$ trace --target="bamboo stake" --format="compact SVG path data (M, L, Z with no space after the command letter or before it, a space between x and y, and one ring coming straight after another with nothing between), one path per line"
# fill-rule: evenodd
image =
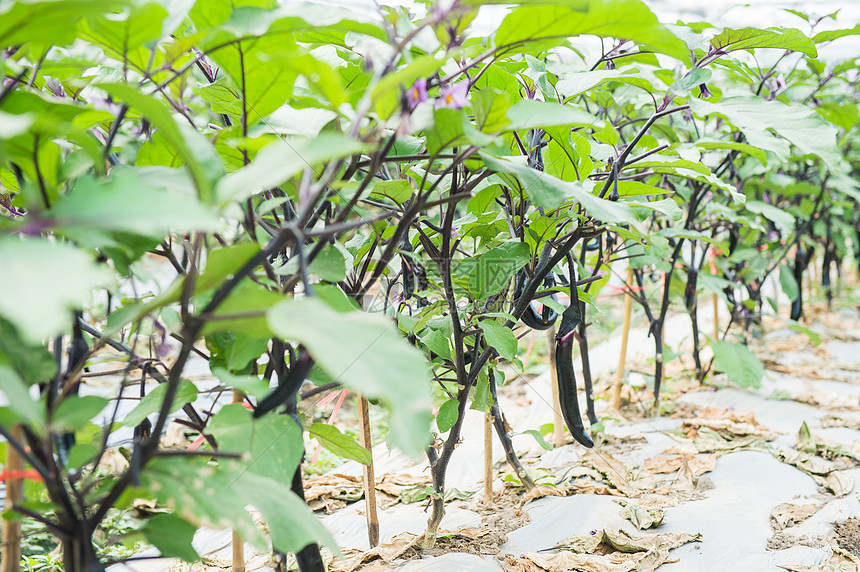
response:
M714 340L719 340L719 330L720 332L719 323L718 302L718 298L717 294L712 294L712 298L714 330L713 329L714 336Z
M493 458L492 427L493 425L492 416L488 411L484 415L484 503L491 504L493 497Z
M553 441L555 446L560 446L564 444L564 436L565 424L561 413L561 409L558 385L558 379L555 364L556 343L555 339L556 331L554 326L547 329L547 336L549 347L549 356L551 377L552 395L553 419Z
M244 541L237 530L233 528L232 535L232 572L245 572ZM244 394L239 391L233 391L232 402L235 403L243 403L245 398Z
M379 544L379 522L378 517L374 470L372 456L372 444L369 415L369 402L364 396L358 396L358 413L360 425L360 444L371 453L371 459L369 464L363 466L363 484L365 492L366 515L369 545L372 549Z
M622 334L622 339L618 366L613 388L612 407L619 411L621 404L621 399L622 381L624 374L626 363L627 348L631 318L632 308L632 297L629 293L625 295ZM632 288L633 282L633 267L628 268L626 283L628 287Z
M3 537L2 560L0 564L3 572L18 572L20 568L20 562L22 557L21 548L21 522L16 520L4 522ZM6 478L6 491L5 510L10 510L23 499L23 480L19 478ZM7 443L7 458L6 469L7 473L13 471L22 471L24 467L23 459L16 449ZM19 441L23 441L23 435L20 426L14 426L11 430L12 437Z

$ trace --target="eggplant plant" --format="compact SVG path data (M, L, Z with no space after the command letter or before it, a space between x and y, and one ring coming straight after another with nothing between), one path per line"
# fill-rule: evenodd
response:
M588 421L598 422L588 351L588 321L600 319L599 293L621 266L631 264L656 347L655 398L662 383L663 325L674 300L692 314L697 377L706 376L695 314L700 286L724 295L737 323L763 312L763 286L774 272L801 314L803 269L820 259L826 296L832 297L830 270L857 248L856 61L830 66L816 59L818 45L857 32L746 28L717 30L701 24L666 26L639 0L591 0L579 3L514 2L488 36L474 32L483 1L459 0L414 11L384 5L367 11L313 2L115 0L95 2L0 1L0 393L0 436L38 479L23 497L12 498L5 518L37 521L61 543L66 570L103 570L109 563L93 537L110 512L144 498L170 510L143 523L140 534L164 555L197 560L190 541L199 526L230 528L260 549L295 554L301 572L324 570L322 546L337 554L335 541L303 503L302 466L307 435L342 457L369 464L372 452L333 426L308 423L315 397L345 387L386 411L388 445L428 460L434 490L424 545L433 546L444 512L447 468L463 435L467 408L490 413L512 470L527 489L534 484L516 454L498 397L504 371L524 369L518 358L518 337L529 329L557 328L555 360L564 420L577 444L594 446L580 409L573 342L580 348ZM164 438L171 427L180 427L198 444L179 449ZM784 61L762 67L750 55L782 49ZM717 368L735 348L725 340L713 341ZM245 509L250 504L267 521L268 540ZM658 292L649 292L651 275L662 282ZM714 252L717 275L704 271Z

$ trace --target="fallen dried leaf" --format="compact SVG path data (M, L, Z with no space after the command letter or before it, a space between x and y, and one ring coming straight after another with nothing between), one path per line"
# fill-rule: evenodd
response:
M818 510L819 506L814 504L801 505L797 505L789 503L783 503L778 505L771 511L770 516L772 523L774 529L778 531L795 525L810 517Z

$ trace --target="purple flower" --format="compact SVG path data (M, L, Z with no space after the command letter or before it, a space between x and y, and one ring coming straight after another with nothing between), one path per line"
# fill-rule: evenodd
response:
M464 81L451 86L442 88L442 92L440 97L435 100L435 108L440 108L445 107L453 109L460 109L468 104L467 96L468 88L468 82Z
M427 82L426 78L419 78L410 89L408 93L409 110L414 110L418 103L426 102L428 101L427 86Z
M455 239L460 238L460 230L458 226L452 226L451 229L450 236Z

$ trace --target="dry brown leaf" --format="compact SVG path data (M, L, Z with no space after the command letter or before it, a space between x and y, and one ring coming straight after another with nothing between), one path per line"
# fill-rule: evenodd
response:
M698 418L685 420L682 424L682 429L693 428L697 430L703 427L706 427L720 434L725 438L730 440L739 437L745 437L752 436L761 438L767 440L771 440L777 437L779 434L763 426L752 420L752 422L736 420L730 418L726 419L716 419Z
M329 568L330 572L352 572L367 563L377 560L381 560L387 564L398 558L406 551L419 543L423 536L407 532L403 532L394 536L390 542L381 544L367 551L344 551L346 558L333 561Z
M854 479L844 471L836 470L834 464L826 461L820 457L794 450L780 450L775 453L776 458L809 474L817 484L828 489L838 497L845 496L853 490L854 484Z
M538 485L526 494L525 494L519 506L525 505L529 501L549 496L557 496L562 497L567 496L568 492L566 489L549 485Z
M657 526L662 523L666 513L660 509L650 508L633 503L629 503L622 512L622 516L633 524L639 531Z
M602 475L603 480L619 491L625 496L632 497L636 495L636 490L628 478L629 473L629 469L628 465L612 456L612 455L605 451L599 453L593 450L588 450L582 457L580 462L592 468Z
M525 553L520 558L509 554L505 556L503 567L506 572L567 572L573 570L584 572L626 572L635 570L636 566L635 562L631 560L619 562L605 555L576 554L569 552L561 552L552 554Z
M644 464L644 468L652 473L661 474L667 474L675 472L683 466L685 458L693 476L697 476L713 470L717 459L720 456L716 453L711 453L704 455L695 455L691 453L670 457L660 456L651 457L645 460Z
M778 531L795 525L810 517L818 510L819 506L814 504L801 505L797 505L789 503L783 503L778 505L771 511L770 516L772 523L774 529Z

